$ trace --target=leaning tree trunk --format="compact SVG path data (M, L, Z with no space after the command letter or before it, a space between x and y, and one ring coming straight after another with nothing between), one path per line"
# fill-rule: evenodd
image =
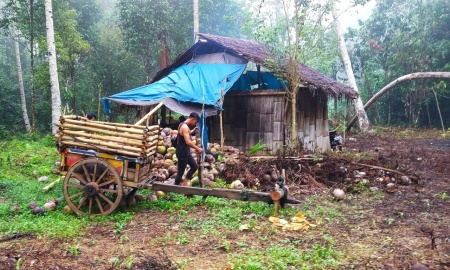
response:
M426 79L433 78L446 79L450 79L450 72L419 72L417 73L413 73L406 75L400 77L390 83L383 88L377 93L364 105L364 109L368 109L372 105L382 96L387 92L392 89L397 85L405 81L409 81L419 79ZM346 128L347 132L356 121L357 117L356 114L350 121Z
M56 134L57 126L53 124L58 122L61 114L61 103L59 86L57 66L56 55L56 51L54 37L54 31L52 11L52 0L45 0L46 25L47 35L48 54L49 64L49 68L51 87L52 113L52 134Z
M358 89L354 75L350 59L345 43L344 37L338 14L335 4L333 4L332 15L333 15L334 23L337 35L338 41L343 63L345 68L349 83L350 87L354 89L355 91L359 93ZM354 100L354 104L356 113L358 117L360 129L364 132L368 131L370 123L365 110L360 95L358 98Z
M14 43L16 59L18 73L19 85L21 102L22 112L26 130L28 133L32 131L28 115L26 101L25 94L25 90L23 80L23 76L21 62L19 44L19 35L18 31L16 27L14 27Z

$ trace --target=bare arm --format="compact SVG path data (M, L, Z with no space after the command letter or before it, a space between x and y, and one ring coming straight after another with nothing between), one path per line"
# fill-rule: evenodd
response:
M182 125L181 129L180 127L180 132L184 139L186 143L189 147L193 148L199 153L203 153L203 149L194 144L190 138L190 130L188 126L186 125Z

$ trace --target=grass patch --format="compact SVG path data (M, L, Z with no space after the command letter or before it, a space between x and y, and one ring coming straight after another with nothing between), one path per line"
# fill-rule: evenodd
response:
M209 197L204 201L200 195L189 199L182 195L169 192L165 198L154 201L140 201L135 206L127 208L119 208L108 216L91 217L63 214L62 208L66 205L64 198L55 211L48 211L38 216L33 215L27 204L34 200L40 207L47 201L63 197L62 188L62 181L46 193L41 189L49 183L38 183L39 176L49 176L49 182L55 180L60 176L50 174L55 162L60 160L52 136L40 137L29 135L0 142L0 146L3 150L0 154L0 196L4 202L0 202L0 238L20 233L30 233L45 238L76 238L85 236L87 228L98 226L110 226L122 245L130 241L126 228L137 213L141 211L155 211L169 213L168 226L179 228L161 236L155 237L152 243L160 245L182 245L189 246L205 239L211 239L217 252L226 252L229 264L235 269L323 269L337 265L337 254L330 241L321 239L322 244L310 243L302 243L310 247L308 250L300 249L296 242L283 242L284 235L279 242L280 231L272 226L268 219L273 213L273 206L262 202L248 202ZM306 199L302 209L289 206L280 210L280 217L288 220L300 211L313 223L319 220L332 223L332 219L341 214L332 206L331 202L317 198ZM133 257L121 258L117 261L113 257L110 265L122 264L126 267L133 265ZM67 252L73 256L80 256L82 245L77 242L67 248ZM15 211L11 209L11 204L18 204L19 210ZM254 247L253 241L265 243L260 247ZM146 195L153 191L140 190L139 193ZM147 229L151 230L151 217ZM197 215L199 208L202 213Z
M337 260L338 254L333 248L332 245L323 246L320 244L316 244L308 250L300 250L292 244L282 243L284 244L275 244L263 250L257 249L250 249L240 254L233 254L228 257L233 270L273 269L277 269L281 270L286 269L326 269L339 265L339 261Z
M86 226L93 224L99 224L114 223L118 232L133 217L134 213L117 212L107 217L94 217L67 215L63 214L62 209L66 204L63 198L62 187L62 181L46 193L41 189L49 183L38 182L39 176L47 176L50 182L56 180L59 176L51 173L54 163L60 159L55 146L55 142L52 136L39 137L35 134L14 137L9 140L0 142L1 151L0 156L0 196L4 202L0 204L0 238L18 233L30 233L40 236L46 236L54 238L63 238L76 237L82 235ZM42 215L34 216L28 206L29 202L34 201L41 207L49 200L54 200L62 197L63 201L57 206L56 211L47 211ZM15 211L11 209L11 204L17 204L20 209Z

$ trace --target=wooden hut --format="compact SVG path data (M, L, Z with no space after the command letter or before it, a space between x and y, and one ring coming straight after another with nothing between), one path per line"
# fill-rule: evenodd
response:
M290 124L287 123L290 108L283 87L272 89L263 83L263 78L261 68L267 67L267 62L270 52L270 48L263 44L254 41L204 34L198 34L200 40L176 58L172 64L157 73L152 81L158 81L177 67L189 61L196 55L225 52L239 58L245 59L253 63L256 68L257 79L249 89L235 89L224 96L223 110L223 124L225 145L237 147L245 152L249 150L260 140L268 146L266 154L275 154L290 145L291 137ZM306 152L324 152L330 149L327 102L330 97L353 99L359 95L353 89L326 76L315 70L298 62L298 71L302 81L302 86L299 92L297 103L297 137ZM210 142L220 142L219 121L217 115L208 119Z

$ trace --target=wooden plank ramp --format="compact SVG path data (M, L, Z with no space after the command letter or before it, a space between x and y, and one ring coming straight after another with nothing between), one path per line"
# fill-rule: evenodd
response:
M172 192L181 194L190 195L209 196L220 197L230 199L248 201L260 201L269 203L273 201L269 193L261 192L250 190L240 190L221 188L202 188L173 185L158 183L153 182L149 188L156 191ZM301 201L293 198L288 198L286 203L291 204L301 204Z

